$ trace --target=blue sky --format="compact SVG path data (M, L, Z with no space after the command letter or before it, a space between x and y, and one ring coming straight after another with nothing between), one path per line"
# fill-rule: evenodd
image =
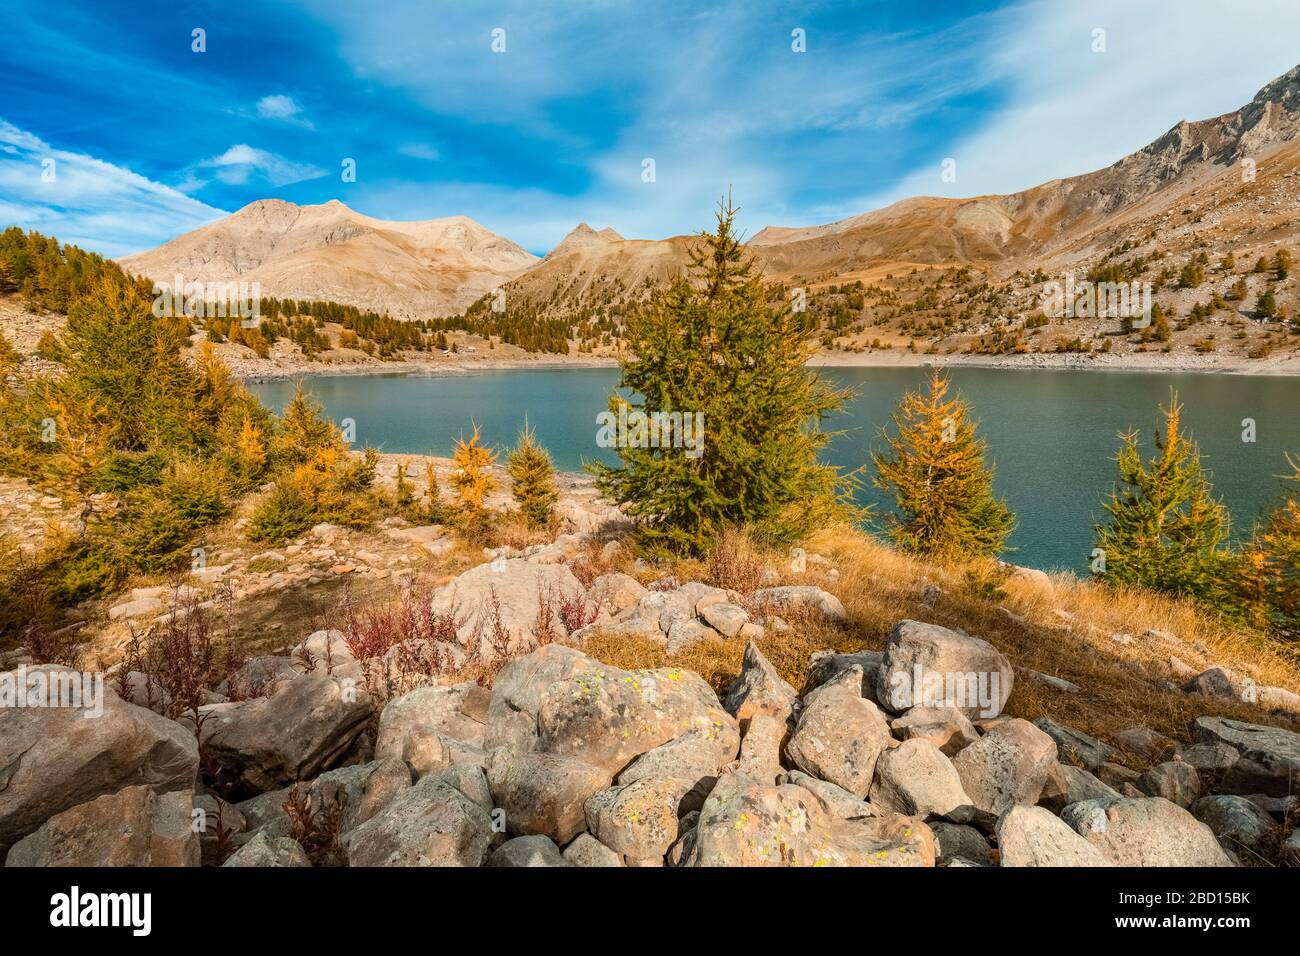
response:
M402 220L465 214L541 254L581 220L635 238L660 238L705 226L717 196L732 186L746 227L827 223L915 194L960 196L1009 191L1104 166L1155 138L1178 120L1216 115L1242 106L1266 81L1300 63L1300 5L1290 0L1185 0L1180 4L1110 0L783 3L770 0L704 4L566 0L562 3L308 0L296 3L137 2L0 0L0 226L17 223L114 256L148 248L263 197L313 204L336 198L368 215ZM206 30L206 52L192 51L195 28ZM356 162L356 182L340 179L346 158ZM805 31L806 51L792 50L794 29ZM646 158L655 160L655 182L642 181ZM956 180L940 176L946 158L955 160ZM497 28L504 30L505 52L491 49Z

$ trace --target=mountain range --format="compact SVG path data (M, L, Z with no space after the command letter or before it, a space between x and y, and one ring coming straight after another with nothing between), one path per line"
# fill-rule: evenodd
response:
M837 222L809 227L768 226L747 243L772 278L815 285L865 279L914 267L964 265L1006 269L1058 264L1070 268L1117 246L1151 239L1177 244L1211 227L1267 229L1273 238L1297 231L1293 184L1300 168L1300 65L1267 85L1243 108L1209 120L1179 122L1147 146L1102 170L1045 183L1017 193L960 199L916 197ZM128 271L164 281L179 273L188 281L259 281L263 296L337 301L410 319L454 315L500 286L542 315L632 300L684 268L693 236L641 241L580 224L542 259L464 216L413 222L377 220L334 200L312 207L265 199L156 248L120 260Z

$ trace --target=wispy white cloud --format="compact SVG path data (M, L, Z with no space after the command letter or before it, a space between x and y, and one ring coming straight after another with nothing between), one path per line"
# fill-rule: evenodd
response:
M85 154L55 148L37 136L0 119L0 222L37 230L102 254L116 256L146 249L226 215L225 211L209 206L173 188Z
M237 144L232 146L220 155L198 162L194 167L199 170L213 170L216 177L226 184L243 184L256 176L277 187L326 176L326 170L311 164L295 162L277 154L244 144Z
M280 121L309 130L314 129L313 123L303 114L303 109L292 96L281 94L273 94L262 97L256 104L256 113L260 118Z
M441 155L440 149L426 143L410 143L398 147L398 153L413 158L431 161L437 161Z

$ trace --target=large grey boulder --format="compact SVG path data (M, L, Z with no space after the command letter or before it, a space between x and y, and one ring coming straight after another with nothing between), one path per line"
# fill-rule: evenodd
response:
M1140 776L1135 785L1144 794L1163 797L1185 808L1189 807L1201 794L1201 785L1199 775L1195 768L1180 760L1165 762L1152 767Z
M863 682L861 692L864 698L873 702L878 702L876 683L880 664L884 656L884 652L867 650L851 653L842 653L829 650L813 652L809 661L809 671L803 689L805 696L819 687L829 682L853 665L860 668Z
M587 592L587 600L611 616L617 616L635 605L648 593L646 588L630 575L615 572L603 575L595 579Z
M1203 716L1196 719L1193 729L1195 739L1202 743L1223 743L1233 747L1242 756L1225 773L1220 787L1224 792L1243 795L1260 793L1275 797L1300 792L1300 734L1276 727L1211 716Z
M973 826L943 821L934 821L930 826L938 845L937 865L946 865L956 860L963 860L970 864L989 867L992 863L992 847L982 833Z
M962 711L954 707L913 707L891 722L890 726L895 736L903 740L924 739L936 746L947 756L952 757L979 738L978 731Z
M237 868L264 867L275 868L302 868L312 866L300 844L290 837L275 837L259 832L227 859L221 866Z
M563 645L553 644L508 662L493 681L488 709L483 745L488 750L504 747L518 754L535 749L537 741L537 714L550 689L574 676L603 668L599 662L577 650Z
M998 820L997 834L1002 867L1105 867L1113 865L1102 853L1060 819L1043 808L1018 805L1009 810Z
M450 761L451 749L445 741L460 741L481 749L484 740L491 691L471 682L450 686L444 685L421 687L388 702L380 715L374 757L406 759L414 772L421 775ZM430 766L418 757L431 749L426 745L430 738L438 738L436 749L442 758L434 761L439 766Z
M642 860L665 856L670 846L681 836L678 823L681 813L682 798L690 790L690 782L677 779L657 779L645 778L624 786L618 786L598 791L587 800L585 807L588 830L599 842L627 858Z
M757 715L770 715L785 720L790 720L800 704L798 692L781 677L752 640L746 646L742 661L741 673L729 689L724 701L725 710L742 723Z
M847 821L833 817L809 790L792 784L767 786L739 774L721 778L700 812L693 843L682 863L694 866L934 866L936 847L930 828L917 819L894 815Z
M323 675L311 674L277 685L271 696L239 703L215 705L208 710L202 725L203 747L221 768L251 793L264 792L309 779L334 766L350 749L371 715L370 696L352 684Z
M782 776L776 783L796 785L808 790L817 798L825 810L833 817L844 820L855 820L888 815L885 811L857 796L830 782L817 779L797 770L792 770Z
M193 732L143 707L124 702L106 682L102 695L102 714L86 717L87 711L65 707L0 707L0 845L13 844L59 812L131 786L144 785L158 792L194 789L198 768L198 751ZM77 672L53 664L27 669L26 678L46 681L81 679ZM19 671L0 675L0 682L16 683Z
M477 566L457 576L432 598L431 607L435 614L455 614L458 637L465 644L475 641L481 660L497 660L503 651L512 655L535 648L539 614L544 599L552 602L550 626L554 632L565 633L558 611L558 599L585 596L585 589L566 563L541 563L521 558L501 558ZM499 627L504 637L505 648L495 646L493 636Z
M540 835L531 835L513 838L505 842L490 855L487 865L491 867L517 867L536 868L567 867L575 865L562 856L558 847L550 838Z
M916 706L950 706L958 708L970 718L990 718L999 715L1011 692L1014 680L1013 668L1005 656L986 641L936 625L903 619L891 631L877 677L877 697L887 709L897 714Z
M1118 798L1121 794L1088 771L1068 764L1059 763L1050 770L1038 803L1054 813L1059 814L1067 805L1087 800L1106 798Z
M885 719L878 707L861 696L861 672L856 666L844 671L835 679L819 688L808 698L786 749L787 757L794 766L813 776L834 783L859 797L864 797L870 788L879 755L894 742Z
M132 786L58 813L11 848L4 864L8 867L77 867L200 866L201 859L200 836L191 826L193 805L190 793L175 791L159 794L147 786Z
M1059 758L1062 762L1094 772L1115 756L1115 749L1085 733L1049 718L1039 718L1032 723L1047 734L1056 742Z
M342 842L349 866L479 866L485 862L493 834L491 817L487 811L454 787L431 774L400 793L379 813L346 835Z
M814 615L838 622L846 620L847 616L844 606L838 598L822 589L812 586L787 585L760 589L751 593L748 600L750 606L756 610L788 618L803 615Z
M1013 806L1019 804L1032 805L1038 802L1048 778L1057 762L1056 744L1049 736L1029 722L1016 718L1001 721L987 731L979 740L959 752L952 762L975 808L999 817Z
M723 768L719 752L713 741L702 734L689 733L650 750L635 759L616 779L621 786L645 779L678 779L689 783L689 790L682 798L685 809L698 809L711 790Z
M488 780L496 806L504 811L506 828L512 835L544 835L561 845L566 844L586 828L585 803L591 795L611 783L610 771L570 756L536 752L514 756L502 751L494 754L488 769Z
M563 851L563 857L575 866L589 868L620 867L624 865L620 855L602 844L588 833L581 833Z
M1188 811L1161 797L1087 801L1066 807L1061 818L1113 863L1123 866L1207 867L1233 865L1209 827L1194 818Z
M1208 826L1226 849L1236 852L1242 848L1254 851L1260 849L1277 830L1277 825L1270 816L1245 797L1233 795L1214 795L1199 798L1189 808L1194 817Z
M721 763L729 762L738 752L740 735L735 719L723 710L714 691L695 673L677 668L629 671L602 665L553 684L537 712L537 750L573 757L605 770L611 777L628 766L635 758L689 732L714 745Z
M868 798L872 804L896 813L928 819L949 816L964 807L969 807L971 801L963 789L961 779L949 758L929 741L919 738L905 741L897 747L883 751L877 762L875 776Z

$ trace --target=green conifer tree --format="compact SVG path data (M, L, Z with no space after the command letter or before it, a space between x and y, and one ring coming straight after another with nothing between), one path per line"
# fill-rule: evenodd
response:
M814 349L807 315L793 312L783 297L778 305L735 230L736 209L728 198L719 203L714 232L702 232L687 274L660 288L627 323L628 357L622 360L620 386L640 397L632 404L612 395L604 435L616 448L622 466L592 465L599 489L638 522L640 543L649 550L701 554L725 527L749 524L762 536L788 541L820 525L853 514L845 500L853 480L817 458L829 436L821 427L822 418L840 408L848 393L833 388L805 366ZM621 409L627 412L625 429L617 418Z
M936 368L931 374L927 392L907 392L892 416L896 434L881 430L890 453L872 453L878 475L873 484L893 496L897 511L889 517L889 535L903 550L951 560L993 556L1001 552L1015 525L1015 518L1005 503L992 495L993 470L984 462L985 442L976 435L977 423L971 419L969 403L959 397L948 398L949 380Z
M512 480L512 494L530 527L542 527L548 525L552 519L554 506L558 499L554 469L550 455L536 440L535 434L526 421L516 446L507 458L507 470Z
M1213 497L1209 479L1202 470L1198 446L1181 432L1181 409L1176 392L1171 391L1170 406L1161 409L1164 420L1163 432L1156 437L1156 454L1144 463L1136 430L1121 435L1122 445L1116 459L1120 482L1104 506L1110 521L1096 527L1096 543L1104 555L1104 579L1207 600L1225 599L1225 575L1231 571L1232 555L1224 547L1229 535L1229 518L1226 508Z

